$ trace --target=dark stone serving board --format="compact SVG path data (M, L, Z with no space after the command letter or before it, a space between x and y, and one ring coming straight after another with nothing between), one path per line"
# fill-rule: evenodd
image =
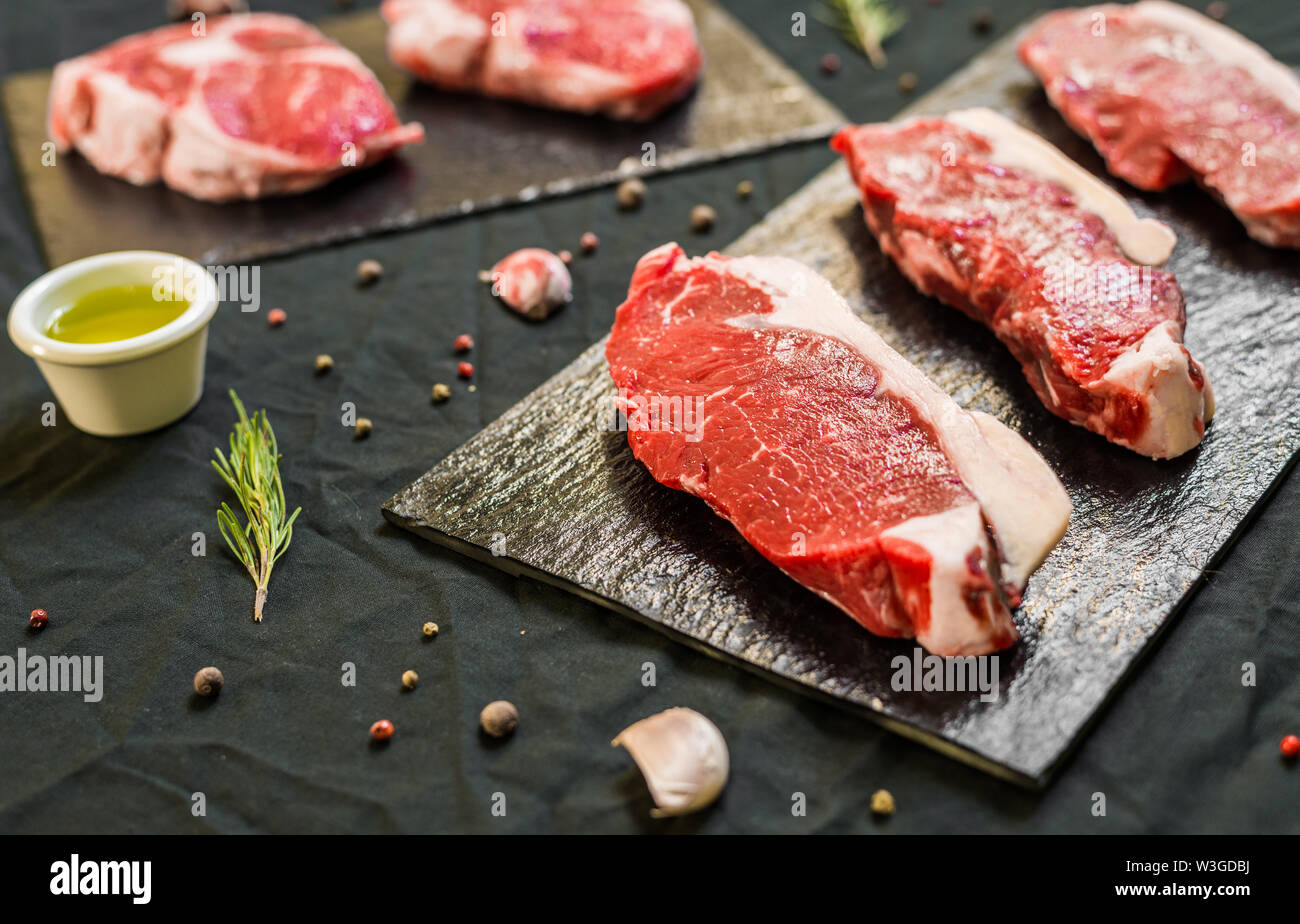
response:
M387 503L384 514L398 525L512 571L550 581L799 689L855 707L905 735L1017 782L1041 785L1291 463L1300 443L1300 259L1251 242L1232 216L1193 186L1146 197L1123 188L1140 212L1154 214L1174 227L1180 239L1170 264L1188 296L1187 346L1210 372L1219 408L1202 447L1170 463L1147 460L1050 415L1037 400L1009 354L988 331L914 290L884 256L867 230L846 169L836 163L727 249L732 254L782 254L805 261L827 277L871 326L964 406L993 413L1038 447L1069 489L1075 507L1069 531L1032 579L1016 618L1024 639L1000 658L1001 697L986 704L975 694L894 692L891 658L912 653L912 643L877 639L768 564L700 501L658 485L631 456L623 433L605 431L598 419L612 394L600 343ZM997 44L909 110L910 114L989 104L1035 128L1093 172L1105 176L1099 158L1063 124L1014 56L1014 38Z
M53 168L41 164L50 71L28 72L6 78L3 93L13 149L43 252L50 266L103 251L140 248L177 252L208 264L244 262L503 205L610 183L627 174L618 169L626 157L637 158L636 174L672 169L754 152L787 143L826 137L845 118L724 10L709 0L687 0L694 13L705 62L701 83L692 95L648 124L630 124L436 90L417 83L386 60L384 23L374 10L330 18L316 25L357 54L379 77L404 120L426 125L426 142L406 148L395 158L306 194L249 202L218 204L199 202L159 185L141 188L101 174L74 152L60 158ZM655 144L655 167L640 166L645 142Z

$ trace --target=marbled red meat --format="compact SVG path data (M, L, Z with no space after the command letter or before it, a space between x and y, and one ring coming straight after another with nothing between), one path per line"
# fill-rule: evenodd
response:
M388 49L393 61L423 81L446 88L523 101L531 104L632 120L648 120L688 93L697 80L702 62L690 9L677 0L456 0L385 0L380 10L389 24Z
M1019 55L1043 82L1049 99L1075 129L1092 140L1113 174L1143 189L1158 190L1193 177L1219 198L1241 219L1249 234L1266 245L1300 248L1300 82L1292 71L1235 32L1187 8L1160 0L1145 0L1129 7L1110 4L1048 13L1035 23L1019 44Z
M846 127L833 138L832 147L843 154L861 194L866 222L886 252L921 291L935 296L991 328L1018 359L1029 382L1048 409L1119 444L1159 459L1179 455L1199 444L1214 404L1203 371L1182 345L1185 322L1184 297L1172 273L1144 262L1164 263L1173 235L1160 223L1138 220L1124 202L1046 143L987 110L970 110L936 119ZM1129 249L1146 257L1142 264L1129 258L1111 224L1118 226Z
M342 173L374 163L404 145L423 139L421 125L399 123L392 105L374 75L353 55L298 19L271 13L211 18L198 36L190 23L161 28L127 38L56 66L51 88L48 117L49 134L61 151L74 147L100 171L141 185L162 180L170 187L197 198L218 201L296 192L319 186Z
M1018 636L1005 599L1018 600L1029 574L1059 539L1069 515L1069 499L1044 462L1021 438L987 415L965 412L858 320L825 280L800 262L774 257L688 259L679 246L669 243L640 259L606 349L633 452L659 482L702 498L776 566L878 635L912 637L939 655L982 654L1011 645Z

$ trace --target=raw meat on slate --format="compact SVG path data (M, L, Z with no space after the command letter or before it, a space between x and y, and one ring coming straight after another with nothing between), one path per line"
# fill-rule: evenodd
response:
M159 181L198 199L220 201L299 192L322 185L342 173L378 162L402 146L424 139L420 124L400 124L382 86L360 60L307 24L290 16L261 13L210 18L203 36L194 36L191 23L169 26L125 38L89 54L65 61L55 67L49 100L48 131L60 151L74 147L101 172L141 185Z
M988 414L964 411L861 321L822 276L797 261L778 257L727 258L716 254L690 260L675 243L648 252L637 264L626 301L620 306L606 352L633 453L659 482L703 499L769 561L878 635L914 638L936 655L978 655L1010 646L1019 637L1007 607L1017 605L1029 575L1062 536L1071 510L1068 495L1044 461L1023 439Z
M866 222L884 250L915 285L988 326L1015 355L1034 390L1051 412L1154 459L1175 457L1199 445L1213 410L1212 392L1204 371L1182 344L1185 322L1184 297L1172 274L1160 268L1173 248L1174 235L1163 223L1138 219L1124 199L1037 136L989 110L965 110L946 117L847 127L834 136L831 147L843 154L862 196Z
M380 11L389 24L388 45L390 59L423 81L445 88L522 101L536 105L638 121L650 119L688 93L699 76L702 60L690 10L679 0L470 0L385 0Z
M1021 58L1043 82L1049 99L1067 121L1094 143L1112 173L1142 189L1158 190L1193 177L1234 211L1252 237L1270 246L1300 248L1300 81L1291 70L1234 31L1184 7L1159 0L1146 0L1131 6L1106 5L1052 12L1036 22L1018 45Z

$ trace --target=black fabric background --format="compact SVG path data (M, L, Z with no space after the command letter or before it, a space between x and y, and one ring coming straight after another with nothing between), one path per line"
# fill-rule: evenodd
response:
M205 400L182 422L154 435L110 441L40 424L41 404L51 396L32 363L6 341L0 349L0 651L103 655L107 678L104 702L89 706L73 695L7 693L0 698L0 832L1297 832L1297 768L1278 759L1277 740L1299 728L1300 477L1291 476L1044 793L1024 792L845 714L696 653L628 620L529 580L516 580L385 525L378 504L526 394L607 330L638 255L672 237L696 251L723 246L832 160L820 142L652 180L644 209L620 215L608 189L263 264L264 305L289 311L282 330L226 305L212 323ZM895 77L914 70L924 93L987 44L969 28L974 2L910 3L911 23L889 47L889 70L876 74L816 18L818 0L726 0L751 28L854 120L886 119L902 105ZM223 488L206 462L234 419L224 391L233 386L250 406L268 408L281 440L288 497L305 508L291 549L274 575L265 623L250 622L252 584L222 545L213 516ZM730 743L733 777L720 803L706 814L653 823L648 795L628 756L608 743L629 722L672 705L691 705L715 719ZM163 0L9 0L0 12L0 71L42 67L161 21ZM474 272L516 246L571 247L586 228L601 235L600 253L574 262L575 302L544 325L522 323L493 302ZM0 238L0 303L42 271L5 140ZM1294 2L1235 2L1228 21L1290 65L1300 64L1300 8ZM520 731L505 744L487 744L476 731L478 709L494 698L511 698L521 710ZM462 331L475 335L476 393L456 379L450 339ZM191 697L193 671L209 663L224 669L227 689L208 707ZM375 421L372 438L357 444L338 421L343 400ZM358 293L350 282L358 260L378 257L387 273L375 288ZM993 5L1000 35L1042 5L1016 0ZM699 201L716 206L720 222L706 237L688 231L688 209ZM878 787L891 789L900 809L886 824L872 822L867 801ZM335 12L328 0L254 3L314 18ZM391 747L371 748L366 729L383 716L399 728ZM36 605L52 613L50 628L29 634L25 616ZM438 408L427 401L433 381L452 383L455 398ZM331 376L312 377L312 358L325 350L338 362ZM402 693L398 676L412 667L424 678L418 691ZM793 11L809 13L808 37L789 36ZM817 70L827 50L845 61L835 78ZM740 203L731 191L741 178L755 182L754 198ZM190 556L190 534L207 532L208 556ZM1242 662L1257 664L1258 686L1242 687ZM191 793L206 793L207 817L191 815ZM356 664L358 686L340 685L342 663ZM807 817L791 817L794 792L807 794ZM1090 815L1094 792L1106 793L1107 817ZM506 793L506 817L491 816L492 793ZM643 663L656 665L657 687L641 686ZM433 618L443 630L427 643L419 626Z

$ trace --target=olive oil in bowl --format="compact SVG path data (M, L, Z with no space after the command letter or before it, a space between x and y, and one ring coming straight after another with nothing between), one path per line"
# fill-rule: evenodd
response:
M93 291L54 312L44 330L45 335L60 342L80 344L98 344L125 340L147 334L177 319L191 306L185 299L155 299L153 286L146 284L113 286Z

